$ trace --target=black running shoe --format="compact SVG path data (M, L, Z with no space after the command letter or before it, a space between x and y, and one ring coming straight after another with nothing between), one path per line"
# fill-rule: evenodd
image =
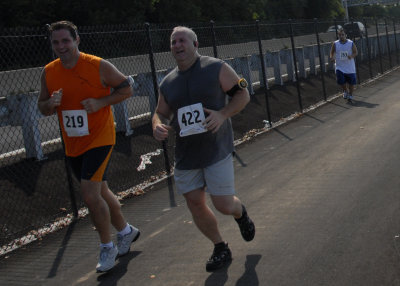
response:
M216 245L215 245L213 253L206 263L206 271L210 272L221 268L230 263L232 259L231 251L230 250L227 243L223 242Z
M240 230L242 236L245 241L252 241L255 235L255 226L253 222L248 215L245 207L242 204L242 217L238 219L235 219L239 226Z

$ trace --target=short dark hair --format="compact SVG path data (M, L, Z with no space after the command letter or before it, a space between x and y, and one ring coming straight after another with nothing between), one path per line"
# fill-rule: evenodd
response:
M63 20L64 21L60 21L52 23L49 27L50 36L54 30L55 31L65 29L69 31L74 40L76 40L78 35L78 31L76 25L69 21Z

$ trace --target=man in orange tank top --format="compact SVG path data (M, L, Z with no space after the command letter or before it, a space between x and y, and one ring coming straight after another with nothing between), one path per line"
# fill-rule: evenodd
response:
M100 257L96 268L97 272L106 272L113 268L117 257L128 253L131 245L140 235L140 231L136 228L127 223L121 211L121 206L117 198L108 187L106 176L106 170L115 141L115 129L111 106L122 101L131 96L132 89L127 78L111 63L98 57L80 52L78 48L80 40L76 26L68 21L62 21L51 24L50 29L51 44L54 52L59 58L44 67L41 77L41 89L38 101L38 107L41 113L48 116L57 113L65 146L66 156L75 175L79 181L83 199L89 210L93 222L100 235ZM111 223L118 231L116 246L111 239Z

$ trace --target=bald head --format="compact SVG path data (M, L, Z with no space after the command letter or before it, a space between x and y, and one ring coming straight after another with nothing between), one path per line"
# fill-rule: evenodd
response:
M174 34L178 32L183 32L188 35L188 36L191 41L196 41L197 43L197 36L195 32L191 29L187 27L183 26L178 26L174 28L171 34L171 39Z

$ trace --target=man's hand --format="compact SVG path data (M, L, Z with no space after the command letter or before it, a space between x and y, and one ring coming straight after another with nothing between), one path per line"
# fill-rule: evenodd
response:
M216 133L219 129L223 123L226 119L222 112L208 109L207 108L203 108L203 109L208 115L205 119L205 127L210 131L213 133Z
M153 129L153 135L156 140L161 141L162 141L168 138L169 132L172 128L171 126L163 124L157 124Z
M92 98L89 98L82 101L81 102L81 103L88 114L97 112L97 111L103 107L103 106L100 100Z
M53 109L61 105L61 103L63 92L62 88L61 88L58 90L53 92L51 96L48 101L49 107Z

